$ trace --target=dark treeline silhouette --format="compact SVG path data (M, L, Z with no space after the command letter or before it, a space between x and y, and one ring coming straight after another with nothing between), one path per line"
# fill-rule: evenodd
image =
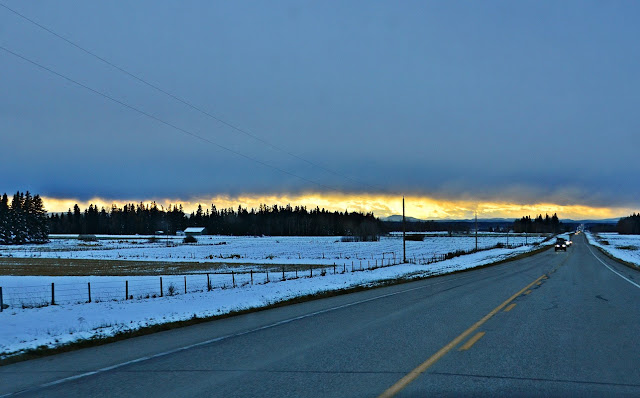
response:
M640 214L635 214L635 213L627 217L621 218L616 225L616 229L619 234L623 234L627 235L632 234L640 234Z
M303 206L272 206L262 205L257 209L238 208L218 209L213 205L205 210L200 204L197 210L189 215L185 214L182 205L172 206L167 210L158 207L156 203L142 204L128 204L121 208L114 205L108 210L92 205L83 211L76 205L66 213L54 213L49 218L51 233L60 234L153 234L158 231L168 232L172 234L192 226L205 227L208 234L239 235L304 236L356 236L366 238L379 235L383 231L382 222L371 213L345 212L331 212L317 207L309 211Z
M530 216L526 216L514 221L513 226L513 231L517 233L527 232L528 233L557 233L564 232L564 227L555 213L551 218L547 213L544 218L540 214L534 220Z
M415 232L428 232L445 231L447 230L446 226L442 223L438 223L434 221L407 221L405 224L406 231ZM385 232L402 231L403 227L402 221L384 221Z
M48 227L46 211L39 195L32 196L28 190L26 193L19 192L15 193L10 203L6 192L0 199L0 244L44 243L48 241Z
M597 223L593 224L586 224L588 230L594 233L603 233L610 232L612 233L617 232L617 224L613 223Z
M461 233L468 233L471 229L475 228L473 223L462 221L453 221L449 222L445 221L407 221L405 224L406 231L411 232L441 232L443 231ZM385 232L403 231L403 223L400 221L384 221Z

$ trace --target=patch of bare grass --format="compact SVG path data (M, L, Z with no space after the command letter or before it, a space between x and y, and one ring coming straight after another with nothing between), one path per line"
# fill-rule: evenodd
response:
M623 245L621 246L616 246L617 249L632 251L636 251L640 249L636 246L632 245Z
M323 264L314 265L268 264L270 265L248 263L238 264L219 262L171 262L165 263L154 261L138 261L79 259L33 258L16 258L0 257L0 275L31 276L123 276L131 275L135 276L180 274L228 271L233 268L252 268L256 271L266 271L281 272L284 268L287 272L297 270L301 272L305 270L323 268L328 266Z

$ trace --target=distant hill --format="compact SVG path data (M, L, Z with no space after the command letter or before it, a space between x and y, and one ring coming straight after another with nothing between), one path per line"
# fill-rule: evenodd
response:
M586 224L616 224L619 220L621 218L612 218L608 219L603 219L583 220L561 219L561 222L567 223Z
M607 219L596 219L584 220L562 219L559 220L564 223L587 224L603 224L610 223L614 224L618 222L619 218L611 218ZM425 220L412 217L406 217L406 222L424 222L428 221L439 222L475 222L475 219L447 219ZM512 222L517 218L478 218L478 223L503 223ZM386 222L402 222L402 215L392 215L392 216L380 218L381 221Z
M406 217L406 222L424 222L428 221L437 222L444 222L448 223L453 222L475 222L475 219L440 219L428 220L420 219L412 217ZM508 218L490 218L480 219L479 217L478 222L490 222L497 223L512 222L516 219ZM386 222L402 222L402 215L392 215L392 216L380 218L381 221Z
M388 217L380 218L381 221L386 222L402 222L402 215L393 215ZM405 217L406 222L424 222L427 220L424 220L412 217Z

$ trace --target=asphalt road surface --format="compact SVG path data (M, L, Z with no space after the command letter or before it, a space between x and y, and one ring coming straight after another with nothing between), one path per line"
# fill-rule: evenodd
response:
M0 396L77 397L150 396L155 398L183 396L258 397L337 397L510 396L640 396L640 273L605 257L578 235L566 253L549 250L528 258L478 270L304 303L196 325L49 357L0 367Z

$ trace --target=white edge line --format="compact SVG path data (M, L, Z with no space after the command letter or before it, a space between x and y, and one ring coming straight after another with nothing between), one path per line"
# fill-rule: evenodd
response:
M102 373L133 364L162 357L183 351L217 342L231 338L241 336L268 329L295 321L360 304L417 290L431 287L451 281L442 281L427 285L395 292L334 307L283 320L270 324L246 331L226 335L163 352L152 355L142 357L95 370L64 378L49 382L22 390L5 394L0 396L2 398L19 395L26 393L35 391L67 382ZM464 279L462 278L456 278L452 280Z
M604 262L599 258L596 255L591 248L590 242L588 247L589 249L596 259L611 271L620 277L633 285L638 288L640 288L640 285L632 281L618 272L616 271Z

